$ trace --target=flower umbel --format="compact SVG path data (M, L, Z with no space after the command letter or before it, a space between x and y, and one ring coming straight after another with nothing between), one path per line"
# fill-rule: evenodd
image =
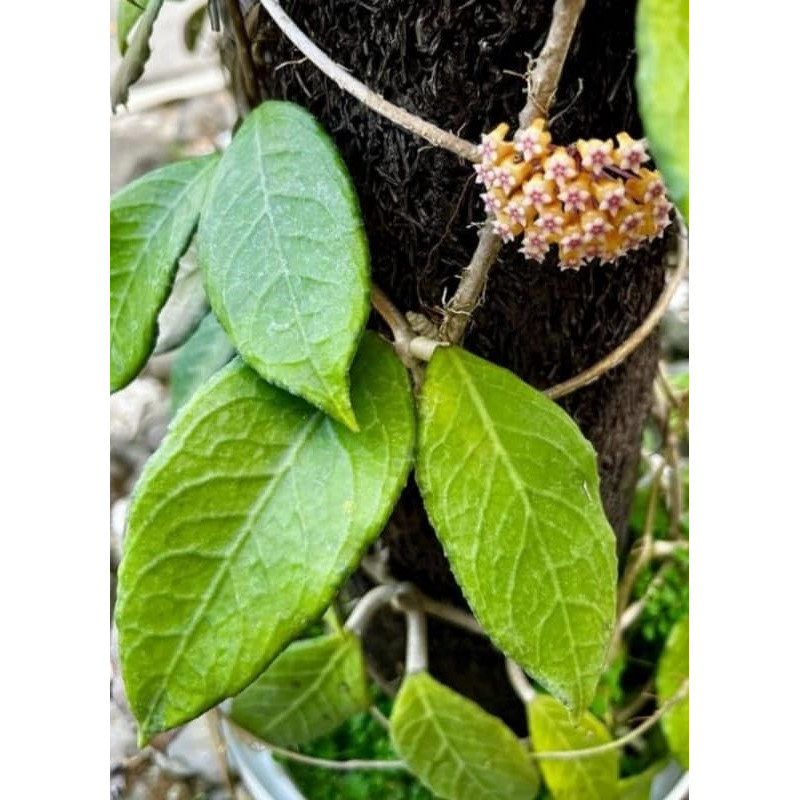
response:
M577 269L589 262L612 263L652 239L661 237L669 225L672 208L660 172L642 167L650 160L644 139L636 140L623 131L616 135L617 147L611 139L582 139L570 147L554 145L544 119L537 118L527 128L516 131L512 141L506 141L509 127L505 122L483 136L479 147L482 161L475 166L476 182L486 188L481 197L496 234L506 243L522 235L522 246L518 249L527 259L542 263L552 244L557 244L561 269Z

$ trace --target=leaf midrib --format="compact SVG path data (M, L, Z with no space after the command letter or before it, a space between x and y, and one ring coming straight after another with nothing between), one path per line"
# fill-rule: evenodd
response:
M319 426L325 415L317 410L297 433L295 441L280 460L265 489L245 517L228 549L228 553L220 559L220 566L211 580L208 588L186 628L186 633L181 639L165 672L159 689L150 704L150 708L144 723L144 728L149 730L151 721L159 707L177 666L184 654L206 610L214 598L220 585L222 577L228 569L230 559L236 556L251 534L253 520L259 516L270 500L281 482L295 462L298 454Z
M508 452L499 438L492 418L485 406L483 399L468 372L457 357L452 360L474 404L487 435L496 449L497 455L506 468L509 477L520 495L526 516L530 516L536 530L536 539L537 549L541 553L547 571L551 575L556 592L556 601L563 619L569 642L577 689L577 707L583 708L583 696L582 675L577 659L576 641L567 610L563 590L560 579L547 550L538 540L541 535L541 526L527 495L527 488L524 480L517 470Z

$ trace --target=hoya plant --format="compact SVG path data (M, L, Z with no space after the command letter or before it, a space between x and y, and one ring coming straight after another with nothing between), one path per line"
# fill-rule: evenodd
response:
M541 53L528 65L518 120L496 101L462 125L478 132L473 141L443 129L367 87L315 43L275 0L208 4L245 113L225 151L170 163L127 185L111 199L111 391L121 390L141 372L152 353L180 346L170 378L174 416L162 443L141 474L130 503L115 612L122 676L142 745L217 707L226 722L289 757L389 696L388 738L396 759L372 765L406 770L442 798L648 798L652 779L669 754L688 770L688 618L682 604L655 641L654 668L633 698L652 712L636 725L623 679L636 622L662 623L651 606L688 548L680 443L686 429L686 392L662 373L656 439L665 456L640 482L642 518L633 550L625 539L643 429L659 361L653 332L687 269L688 3L642 0L637 11L635 84L646 140L634 110L594 129L584 108L566 128L551 111L575 42L592 38L593 2L532 3L527 28L541 30ZM495 37L495 21L445 5L434 21L419 11L413 57L401 47L396 57L413 73L437 47L428 35L452 41L448 57L480 51L481 25ZM112 105L124 103L149 54L148 40L162 3L150 0L142 8L120 3L122 65L112 87ZM200 270L191 311L176 321L166 313L189 254ZM298 47L317 82L304 100L284 84L290 47ZM479 230L452 234L468 191ZM468 260L441 257L449 235L472 244ZM409 17L389 3L379 14L395 17L394 44L404 42ZM494 67L513 54L519 71L526 70L525 51L512 36ZM389 79L370 61L369 74L386 94ZM427 247L427 266L402 272ZM639 762L624 755L630 741L646 754ZM678 263L665 285L663 268L668 256ZM525 350L525 337L536 330L538 351ZM447 171L448 179L431 194L430 181ZM435 211L453 181L462 187ZM483 76L476 95L490 93L492 81ZM569 121L576 96L557 115ZM339 115L362 120L346 128ZM364 53L381 44L362 40Z

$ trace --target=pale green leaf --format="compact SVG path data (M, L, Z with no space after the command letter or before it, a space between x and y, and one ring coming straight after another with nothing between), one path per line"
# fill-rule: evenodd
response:
M186 721L251 683L280 651L325 611L335 592L384 525L409 474L414 438L413 402L407 375L389 344L370 333L364 339L352 369L353 405L362 429L357 435L300 399L264 382L238 359L218 373L193 396L173 422L161 446L146 467L133 494L118 588L117 620L122 671L129 701L140 728L140 742Z
M689 676L689 619L688 615L675 624L668 638L658 664L656 679L656 686L659 704L662 705L679 691ZM689 699L688 695L662 717L661 724L671 751L684 768L689 769Z
M111 84L111 101L112 111L116 110L117 106L124 105L127 101L130 87L142 76L146 64L151 54L149 43L155 21L165 0L148 0L135 29L130 45L125 51ZM137 23L135 18L131 24Z
M614 536L602 510L595 452L571 418L555 404L508 371L457 348L438 348L430 362L421 394L417 474L425 505L454 573L474 613L495 643L576 713L583 711L593 698L610 641L615 614L617 572Z
M357 199L346 169L329 137L307 111L288 102L269 101L251 112L220 161L198 232L200 262L211 306L244 360L268 381L299 395L355 430L348 389L348 370L368 315L368 250Z
M619 800L650 800L653 781L656 777L669 764L668 760L661 760L652 765L642 772L619 781Z
M158 355L172 351L184 344L195 331L208 312L208 303L202 283L202 279L196 261L196 249L192 243L179 261L177 272L167 300L159 313L158 322L158 336L153 355Z
M112 392L123 387L138 374L155 346L158 329L157 322L160 311L167 299L177 268L179 259L186 249L195 230L210 178L217 162L216 154L177 162L148 173L125 187L112 198L110 212L110 380Z
M651 151L658 167L663 174L671 198L680 209L688 225L689 217L689 0L639 0L636 17L636 45L638 58L636 80L639 109Z
M555 800L615 800L618 796L619 752L614 750L597 755L569 760L542 760L537 762L550 792ZM529 726L534 752L580 750L610 742L612 738L608 730L598 719L588 712L583 713L577 723L573 722L564 706L552 697L539 694L527 706Z
M390 733L394 748L416 776L432 791L446 800L531 800L538 791L540 780L527 752L511 730L506 725L471 701L436 681L425 671L406 676L393 708L390 723Z
M131 0L119 0L117 12L116 28L118 49L121 55L124 55L128 47L128 36L143 12L145 0L137 0L134 2Z
M195 332L177 353L170 373L170 390L172 413L176 413L201 385L233 358L235 351L228 337L213 314L209 312Z
M302 744L329 733L355 714L368 708L370 703L360 639L352 633L345 631L293 643L279 656L260 677L233 700L230 714L233 720L266 742L286 746Z

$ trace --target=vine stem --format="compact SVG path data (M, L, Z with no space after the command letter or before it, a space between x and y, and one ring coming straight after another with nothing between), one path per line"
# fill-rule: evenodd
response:
M400 760L355 759L343 760L326 759L310 756L269 743L254 736L248 731L242 728L226 716L225 723L250 745L256 749L264 749L293 761L311 766L342 771L365 770L408 770L406 764Z
M406 676L419 672L426 671L428 667L427 624L425 613L417 591L412 591L395 594L395 602L405 615L407 624L406 635L406 653L405 672Z
M244 20L238 0L226 0L226 9L232 25L237 55L242 67L244 86L248 101L253 106L257 105L262 98L260 88L256 76L256 71Z
M556 0L546 42L534 68L527 73L528 89L527 101L519 117L521 128L527 126L538 108L542 117L547 118L547 111L559 81L577 22L586 0ZM482 228L474 255L461 277L455 295L445 309L445 314L439 333L447 342L458 343L463 339L468 323L484 292L490 271L496 260L502 246L502 240L493 232L491 223L487 221Z
M358 635L362 636L372 618L378 609L387 604L400 592L404 590L404 584L388 585L384 584L375 587L361 597L345 623L344 628Z
M557 0L554 4L552 22L544 45L535 63L535 68L526 75L528 84L527 101L519 116L519 128L526 128L536 116L547 118L558 85L569 48L582 11L585 5L585 0Z
M384 97L356 79L326 54L307 36L298 27L276 0L260 0L261 4L286 36L320 71L332 80L344 91L350 94L369 108L397 125L435 145L469 161L479 161L479 156L476 145L434 125L388 101Z
M512 660L507 658L505 663L506 669L510 684L517 695L522 702L526 706L535 699L536 692L520 666Z
M678 217L680 228L679 239L680 245L678 266L658 300L640 326L620 345L600 361L577 375L544 391L545 395L552 399L560 398L592 383L617 366L642 344L655 329L666 312L673 297L688 271L688 235L683 221Z
M486 636L486 633L478 621L471 614L456 607L429 597L414 585L413 592L426 613L441 620L462 628L477 635ZM367 575L379 584L390 585L398 585L398 581L388 575L384 565L376 563L376 559L366 556L362 559L361 567Z
M652 727L672 708L688 696L689 688L689 679L687 678L675 694L670 697L652 716L623 736L605 744L577 750L559 751L545 751L532 753L532 758L536 760L570 760L594 756L613 751L628 744L636 739Z

